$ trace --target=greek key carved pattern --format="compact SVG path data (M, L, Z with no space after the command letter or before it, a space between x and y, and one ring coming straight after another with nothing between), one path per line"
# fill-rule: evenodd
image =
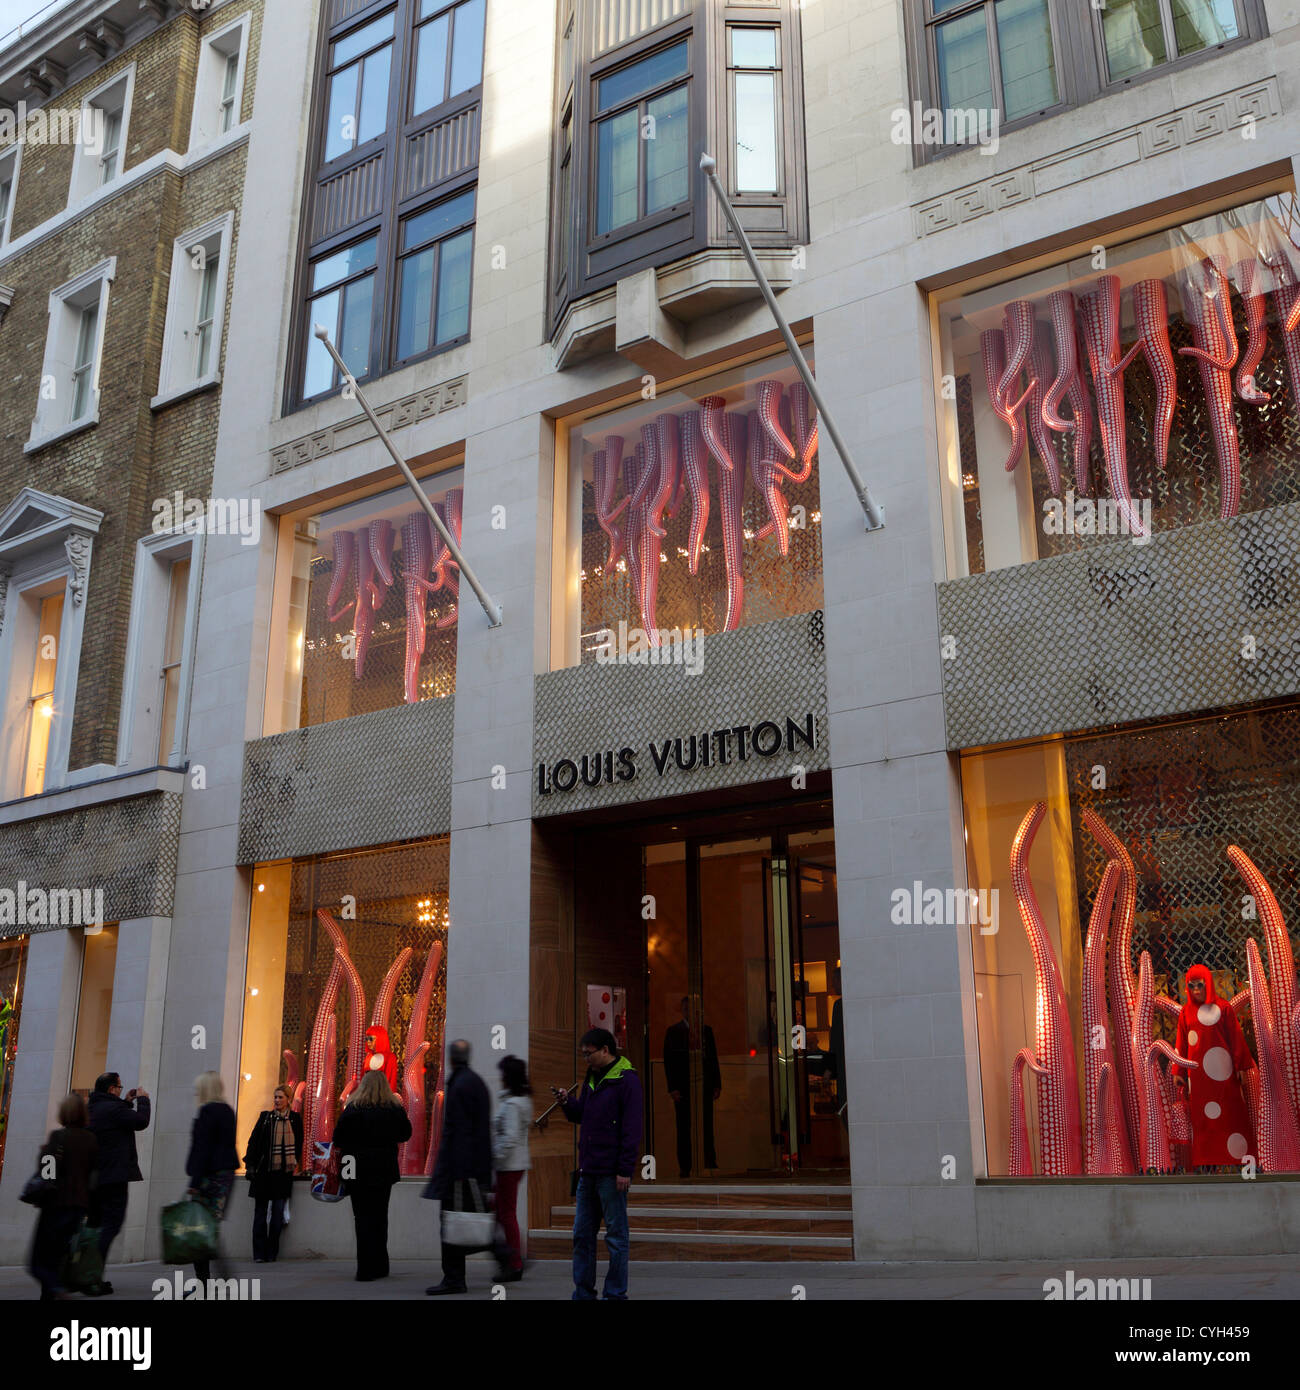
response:
M1282 106L1276 77L1270 76L1246 86L1062 151L1053 152L1051 156L912 205L915 234L919 239L1036 197L1035 172L1046 164L1058 165L1065 159L1082 156L1127 137L1136 137L1142 160L1215 137L1227 135L1281 114Z
M399 429L466 403L467 379L463 376L449 381L435 384L391 404L378 408L376 412L387 430ZM289 442L272 450L273 474L289 470L330 454L356 440L346 438L366 417L359 415L344 422Z

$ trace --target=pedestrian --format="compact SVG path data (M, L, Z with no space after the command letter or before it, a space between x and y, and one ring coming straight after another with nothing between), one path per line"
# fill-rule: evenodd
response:
M492 1160L495 1171L496 1214L504 1239L498 1254L500 1282L513 1282L522 1278L523 1266L517 1211L518 1190L525 1172L530 1168L528 1139L533 1117L533 1108L526 1064L521 1058L507 1056L499 1064L502 1086L493 1120Z
M187 1194L195 1197L211 1211L217 1223L221 1222L239 1161L236 1146L236 1119L234 1111L224 1100L224 1085L218 1072L208 1071L196 1078L195 1091L198 1110L192 1125L190 1148L186 1163L186 1172L192 1182ZM195 1271L205 1294L213 1257L221 1268L224 1263L218 1249L211 1258L195 1259Z
M135 1134L149 1125L151 1109L148 1093L142 1088L133 1088L123 1097L120 1074L107 1071L98 1077L88 1103L88 1127L98 1140L96 1182L92 1193L90 1223L100 1231L99 1247L106 1269L109 1249L124 1223L128 1201L128 1184L143 1180L137 1157ZM89 1292L93 1294L112 1294L112 1284L106 1280Z
M581 1037L579 1049L589 1068L575 1098L557 1086L551 1088L568 1120L579 1125L579 1163L573 1243L574 1300L595 1300L597 1234L603 1217L609 1261L603 1292L604 1299L625 1301L628 1296L628 1235L627 1197L639 1152L642 1135L642 1086L627 1057L620 1057L615 1037L605 1029L592 1028Z
M443 1211L474 1209L473 1183L485 1203L490 1190L492 1166L491 1101L485 1082L469 1068L470 1044L464 1039L451 1042L448 1052L450 1071L445 1083L442 1132L433 1174L424 1195L440 1201ZM467 1248L441 1242L443 1280L425 1290L428 1295L464 1293L467 1289L465 1276Z
M292 1096L289 1086L281 1084L273 1092L273 1108L260 1113L248 1143L244 1161L254 1207L252 1240L254 1263L275 1262L294 1176L301 1166L303 1131L301 1116L291 1110Z
M357 1255L356 1281L368 1282L389 1276L390 1270L387 1242L389 1205L392 1188L399 1178L398 1146L412 1137L412 1126L401 1100L393 1093L382 1069L366 1071L333 1129L333 1149L338 1152L345 1189L352 1203Z
M95 1136L87 1127L87 1103L79 1094L69 1094L60 1102L57 1113L60 1127L52 1131L41 1151L41 1160L48 1154L54 1157L54 1190L41 1207L29 1260L29 1271L41 1286L40 1300L67 1299L70 1295L61 1284L61 1268L73 1240L87 1214L90 1202L90 1187L98 1146Z

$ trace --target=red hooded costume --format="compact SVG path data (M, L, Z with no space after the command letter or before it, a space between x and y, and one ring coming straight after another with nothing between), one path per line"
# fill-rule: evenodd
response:
M1187 1081L1190 1087L1188 1108L1192 1134L1191 1159L1193 1165L1238 1166L1246 1154L1255 1152L1255 1136L1237 1075L1256 1066L1230 1002L1216 996L1210 970L1203 964L1194 964L1185 975L1188 984L1197 979L1205 981L1205 1003L1196 1005L1189 996L1179 1015L1176 1044L1178 1054L1200 1064L1195 1070L1173 1067L1175 1081Z
M373 1025L367 1029L365 1036L366 1051L364 1066L366 1070L383 1070L390 1089L396 1091L398 1070L387 1032L385 1028Z

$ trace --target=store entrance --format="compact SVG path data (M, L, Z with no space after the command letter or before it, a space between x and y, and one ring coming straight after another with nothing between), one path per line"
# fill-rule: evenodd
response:
M820 1172L848 1167L834 834L829 824L742 834L706 833L644 844L643 902L647 920L645 964L646 1151L654 1154L659 1181L700 1181Z

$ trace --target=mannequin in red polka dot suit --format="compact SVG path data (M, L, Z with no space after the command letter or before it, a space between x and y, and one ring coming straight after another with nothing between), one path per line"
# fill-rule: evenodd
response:
M1191 1160L1194 1167L1239 1166L1244 1156L1255 1151L1255 1138L1243 1090L1244 1075L1256 1067L1230 1002L1216 996L1210 969L1197 963L1186 974L1187 1000L1179 1015L1176 1044L1178 1054L1198 1063L1197 1070L1173 1067L1174 1083L1179 1095L1187 1097L1192 1136Z

